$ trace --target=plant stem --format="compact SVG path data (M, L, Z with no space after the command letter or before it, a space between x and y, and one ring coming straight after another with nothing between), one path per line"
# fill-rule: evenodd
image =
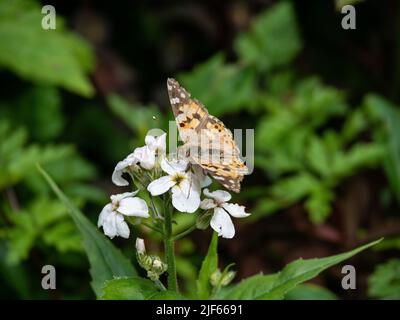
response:
M157 232L163 234L163 230L159 228L148 223L142 221L141 224L152 230Z
M166 291L166 288L165 287L160 280L155 280L157 281L154 281L157 286L163 291Z
M176 269L174 249L174 241L172 237L172 211L168 207L164 214L165 221L164 226L164 241L166 260L168 267L168 289L172 291L178 292L178 285L177 280Z
M172 239L175 241L180 239L182 238L196 229L196 224L194 224L188 228L180 233L176 234Z

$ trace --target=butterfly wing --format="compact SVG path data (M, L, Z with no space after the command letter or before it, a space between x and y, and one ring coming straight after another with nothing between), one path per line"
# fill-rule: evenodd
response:
M247 168L240 157L240 153L231 133L219 119L209 114L206 108L197 100L191 99L190 94L173 79L168 79L167 86L172 109L176 120L180 136L185 145L195 151L190 153L190 159L222 184L226 188L235 192L240 192L240 184L244 175L248 173Z

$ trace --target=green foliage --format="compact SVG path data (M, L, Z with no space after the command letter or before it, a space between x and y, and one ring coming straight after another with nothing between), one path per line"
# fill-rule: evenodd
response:
M29 0L17 0L13 1L0 1L0 36L2 40L0 44L0 66L9 69L23 78L34 82L58 85L68 90L84 96L93 96L93 87L85 74L93 68L94 57L87 43L75 35L67 31L61 18L57 14L57 25L56 30L44 30L41 26L42 17L41 9L37 3Z
M167 122L165 118L157 107L153 105L147 106L143 106L129 103L121 97L117 95L110 95L107 99L108 104L113 113L119 117L132 131L136 133L138 141L143 141L148 131L153 128L167 128Z
M64 118L61 110L62 104L61 97L58 90L54 87L50 86L37 85L28 89L21 95L10 101L1 102L0 112L0 116L8 119L15 125L24 127L29 131L31 140L44 142L56 138L61 132L64 126Z
M269 205L269 213L279 208L286 207L303 200L313 222L318 223L323 222L331 211L331 204L335 197L334 190L339 183L363 168L376 166L382 161L385 150L384 146L377 142L353 142L363 130L365 125L360 125L360 116L364 120L366 116L364 110L358 109L350 113L341 93L332 88L326 87L313 79L307 79L298 84L289 101L283 97L265 98L265 107L272 112L261 119L256 130L257 134L255 143L256 153L256 165L264 170L275 183L268 189L269 197L265 202L275 202ZM341 131L329 129L328 122L332 119L343 116L347 111L348 115ZM258 212L267 208L264 203ZM326 128L321 132L322 127Z
M81 239L73 223L68 217L67 211L64 205L57 201L54 201L43 198L37 198L33 203L22 210L18 212L9 212L7 216L13 226L6 230L6 236L10 242L10 246L7 258L8 262L14 265L22 260L26 259L32 247L40 240L49 246L54 246L59 252L64 253L68 251L73 251L82 252L82 248Z
M34 144L30 144L29 146L25 146L28 138L28 134L26 129L22 127L13 129L8 121L0 121L0 190L7 186L11 186L19 182L35 168L36 163L45 163L66 157L72 153L73 149L69 146L62 145L56 146L49 145L44 147Z
M5 241L0 241L0 275L2 279L2 285L3 289L9 287L10 292L14 292L23 299L29 299L31 295L31 289L29 285L29 274L26 269L21 265L12 265L7 262L8 249ZM7 296L10 297L10 295Z
M365 97L365 103L366 107L372 115L380 120L383 124L383 130L377 132L378 137L387 148L387 156L384 160L384 168L388 179L392 188L393 192L396 196L399 203L400 203L400 112L396 106L379 96L370 94Z
M400 259L392 259L385 263L378 266L369 278L368 280L369 284L368 293L371 297L375 298L384 299L400 299Z
M288 300L336 300L337 296L327 289L323 287L312 284L300 284L286 294L285 299Z
M247 300L256 299L283 299L287 292L291 291L298 285L313 278L326 269L345 260L362 251L376 244L382 240L378 240L348 252L324 258L318 258L305 260L301 259L295 261L289 264L281 271L277 273L269 275L265 275L261 274L249 277L222 294L219 298L224 299L243 299Z
M400 249L400 236L394 236L392 237L388 237L384 239L384 240L374 247L375 252L376 251L379 251L395 249Z
M179 80L190 90L191 94L202 102L208 109L210 113L216 116L223 114L238 112L244 107L248 106L249 101L253 100L256 94L255 72L248 68L244 68L239 65L231 64L225 64L225 60L222 54L217 54L209 60L198 66L189 73L180 75Z
M103 286L102 291L101 299L108 300L146 300L159 291L155 284L150 280L138 277L131 277L127 278L118 278L106 281Z
M257 219L263 215L270 214L298 203L303 203L313 223L322 223L331 213L337 187L346 179L367 168L375 167L382 163L387 148L380 140L364 141L359 138L368 132L374 124L374 120L363 106L352 108L346 103L345 96L341 91L323 84L319 79L314 77L298 79L295 74L285 69L302 47L292 4L285 1L277 4L254 20L250 30L240 35L235 42L235 47L238 54L238 62L227 64L222 55L218 54L189 72L180 76L183 84L192 94L206 105L211 114L218 116L240 111L249 113L258 120L252 120L246 127L253 125L255 129L255 147L254 154L256 167L264 172L264 181L270 187L258 186L244 189L241 196L246 199L256 198L256 203L251 219Z
M103 292L102 299L107 300L180 300L185 299L181 295L175 292L166 290L167 291L162 291L150 280L138 277L130 277L128 278L117 278L112 280L106 281L103 288Z
M210 295L211 289L210 280L210 276L217 270L218 266L218 256L217 252L218 236L216 232L213 232L212 238L210 244L207 254L203 261L199 274L197 281L197 294L199 299L207 299Z
M92 287L98 297L101 297L102 291L102 286L105 281L112 279L115 277L127 277L135 275L136 271L123 254L96 228L92 224L74 204L66 197L48 174L43 169L39 168L40 172L59 199L65 206L75 223L80 233L83 240L83 244L91 266L90 272L92 277Z
M290 2L285 1L278 3L272 8L259 15L253 22L249 31L239 36L236 40L234 45L239 58L246 63L251 64L262 70L267 70L287 64L298 54L302 46L296 21L294 10Z

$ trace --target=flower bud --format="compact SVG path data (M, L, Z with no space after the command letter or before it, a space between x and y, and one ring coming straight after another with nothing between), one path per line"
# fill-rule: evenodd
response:
M236 272L234 271L225 271L225 269L223 273L221 273L220 269L218 269L213 273L211 274L210 278L210 282L213 287L221 286L226 286L231 283L231 282L234 278L236 274Z
M234 278L236 274L236 272L234 271L230 271L226 273L225 273L222 278L221 281L221 286L225 286L231 283L231 282Z
M164 273L167 269L167 265L158 256L154 255L150 255L146 254L144 243L143 239L138 238L136 241L137 256L137 260L140 266L147 271L147 275L153 282L159 279L160 275Z
M210 278L210 282L213 287L217 286L220 283L222 274L221 273L220 269L217 269L216 271L211 274Z
M137 238L136 241L136 249L138 254L144 254L146 252L145 248L145 244L143 239L139 238Z

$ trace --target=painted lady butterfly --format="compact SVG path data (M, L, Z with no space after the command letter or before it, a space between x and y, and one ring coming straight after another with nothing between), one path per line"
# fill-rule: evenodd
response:
M231 131L225 127L223 123L215 117L209 114L207 109L197 99L191 99L190 95L175 79L168 79L167 84L168 92L173 111L178 128L180 136L184 144L180 147L187 153L190 149L189 158L193 164L201 167L207 175L209 174L218 181L226 188L235 192L240 192L240 184L244 175L248 173L248 169L240 157L240 152L233 138Z

